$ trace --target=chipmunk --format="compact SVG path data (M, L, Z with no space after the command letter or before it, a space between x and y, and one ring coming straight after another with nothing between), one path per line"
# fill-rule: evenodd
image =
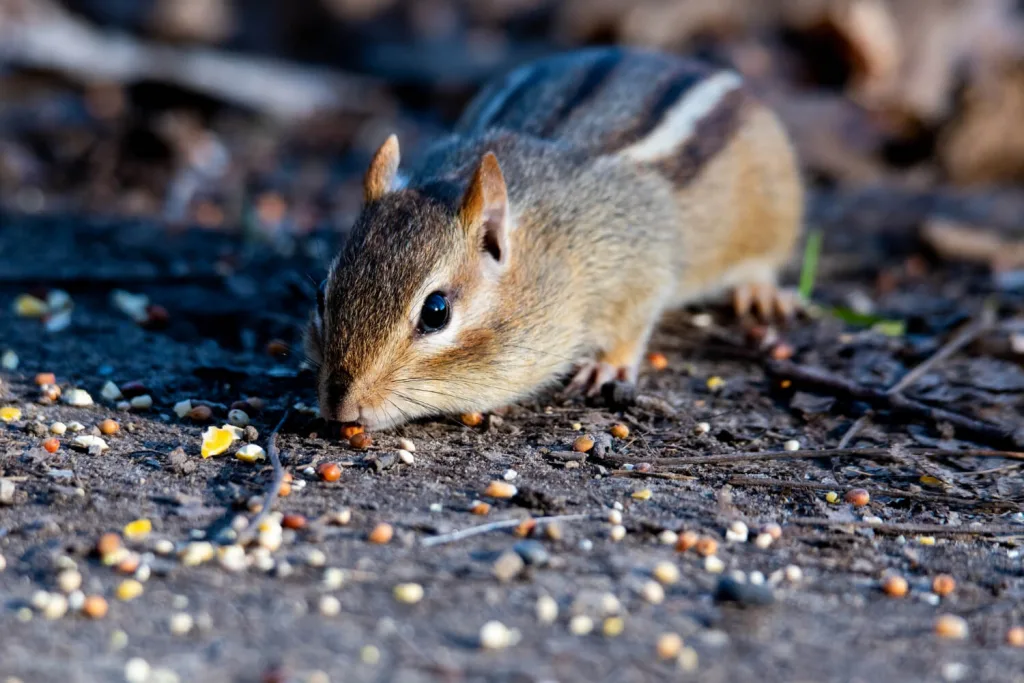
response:
M666 310L731 292L738 314L790 315L795 299L776 286L777 273L791 252L802 224L803 190L793 150L779 119L750 93L736 73L655 52L601 47L540 59L488 84L470 104L451 135L432 144L404 183L398 180L399 144L394 134L377 150L364 179L364 208L322 285L307 329L307 355L317 366L321 416L380 430L422 416L490 411L529 397L577 369L569 388L595 393L611 379L635 382L652 329Z

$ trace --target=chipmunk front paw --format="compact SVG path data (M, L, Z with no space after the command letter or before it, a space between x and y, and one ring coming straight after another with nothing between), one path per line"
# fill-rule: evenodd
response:
M733 291L733 306L737 317L743 318L754 312L758 318L765 322L780 321L789 321L803 309L797 290L789 288L782 288L772 283L750 283L738 286Z

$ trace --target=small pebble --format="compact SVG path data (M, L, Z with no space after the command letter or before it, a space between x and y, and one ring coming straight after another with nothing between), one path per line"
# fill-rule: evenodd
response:
M791 439L786 441L783 445L784 450L792 452L800 450L801 446L800 441L793 439Z
M725 562L716 556L712 555L712 556L705 557L704 564L704 568L708 573L719 574L725 570Z
M940 574L933 579L932 586L933 592L944 597L949 595L956 589L956 583L954 578L947 574Z
M610 428L609 432L613 436L620 439L625 439L629 437L630 431L627 425L621 424L616 424Z
M400 449L407 451L411 453L416 453L416 448L415 443L411 440L407 438L398 438L398 445Z
M593 438L588 435L581 435L575 439L572 445L572 450L576 452L586 453L592 449L595 443Z
M187 613L179 612L172 615L169 620L169 627L172 634L180 636L186 635L192 630L194 623L193 617Z
M107 443L100 437L88 434L79 434L72 440L72 445L78 449L87 451L91 453L95 452L100 453L108 449Z
M189 414L193 407L190 399L185 399L177 402L173 405L172 410L179 419L184 419Z
M969 634L969 626L965 619L956 615L948 614L944 614L939 616L936 620L934 628L936 634L942 638L955 639L965 639Z
M656 564L652 571L652 576L659 582L664 585L669 585L678 582L680 576L680 572L677 566L670 562L664 561Z
M625 527L621 525L613 525L609 531L609 536L611 540L616 542L620 541L625 538L627 531Z
M571 633L578 636L582 636L590 634L593 630L594 626L593 620L588 615L576 615L570 619L569 625L569 629Z
M518 492L515 486L504 481L491 481L484 491L483 495L496 498L507 499L514 497Z
M392 525L385 523L380 523L368 534L368 539L371 543L380 544L385 544L389 542L393 536L394 531Z
M522 540L515 543L512 548L522 559L527 565L540 567L546 565L550 560L550 554L542 542L534 540Z
M683 647L683 639L676 633L663 633L658 638L656 644L656 651L659 658L663 660L676 659Z
M67 429L75 433L83 431L86 427L80 422L76 421L72 421L67 424Z
M112 402L119 401L122 397L122 393L116 384L108 380L101 389L101 396L106 400Z
M711 425L707 422L700 422L695 425L694 431L697 435L701 435L708 434L711 430Z
M246 427L250 422L250 417L245 411L236 408L229 411L227 417L230 424L237 427L242 428Z
M492 566L492 573L500 582L507 582L518 576L525 566L525 562L519 554L511 550L507 550L501 553Z
M556 601L548 595L543 595L538 598L535 609L538 621L544 624L552 624L557 618L559 609Z
M154 402L152 396L148 394L142 394L132 398L129 403L132 410L144 411L152 408Z
M862 507L866 505L870 502L870 495L868 491L862 488L856 488L850 490L846 493L844 498L846 502L851 504L856 507Z
M212 418L212 409L206 405L196 405L188 411L187 415L189 419L195 422L206 422Z
M318 611L324 616L330 617L337 616L341 611L341 603L339 599L332 595L325 595L320 597L318 604Z
M651 604L660 604L664 601L665 595L664 589L661 584L654 580L646 581L641 589L641 595L644 600Z
M79 388L72 388L64 392L62 398L64 403L71 406L78 407L85 407L93 405L94 401L88 392Z
M513 642L512 634L508 628L502 623L498 621L489 621L482 626L479 633L479 640L481 647L485 649L496 650L503 649L509 646Z
M402 583L394 587L394 596L397 601L406 604L415 604L421 601L424 596L424 589L420 584L414 583Z
M745 606L762 606L771 604L776 600L773 591L768 587L762 584L756 584L738 580L731 576L724 576L719 579L714 596L716 601L723 602L733 602Z
M108 604L105 598L99 595L92 595L85 598L81 610L86 616L92 619L101 619L106 616L108 609Z

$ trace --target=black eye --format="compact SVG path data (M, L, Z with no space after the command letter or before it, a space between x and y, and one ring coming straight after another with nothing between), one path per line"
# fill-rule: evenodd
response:
M419 331L426 333L431 333L439 331L446 326L450 318L450 305L446 296L440 292L434 292L427 297L422 308L419 325Z
M325 278L319 285L317 293L317 305L320 316L322 319L325 306L325 301L327 285L327 281Z

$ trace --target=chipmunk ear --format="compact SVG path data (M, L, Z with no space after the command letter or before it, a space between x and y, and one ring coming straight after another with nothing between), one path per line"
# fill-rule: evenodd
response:
M392 188L399 165L400 159L399 143L396 135L392 134L388 137L375 154L372 160L364 178L364 202L368 204L378 200L382 197Z
M509 212L507 187L496 156L491 152L487 152L483 157L463 197L459 214L459 218L469 237L478 242L487 253L500 265L507 264L509 257Z

